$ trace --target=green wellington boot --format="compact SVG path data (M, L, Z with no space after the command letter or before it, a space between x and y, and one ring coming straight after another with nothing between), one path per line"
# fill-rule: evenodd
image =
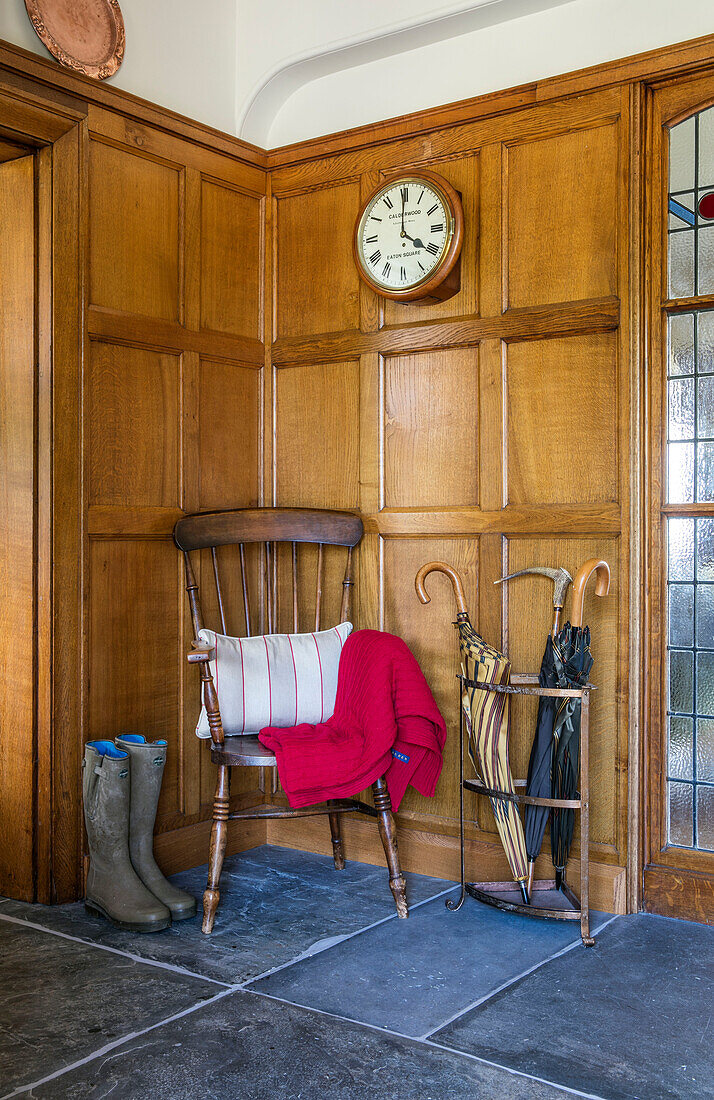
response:
M171 924L170 910L146 888L132 866L129 850L130 781L130 764L127 752L117 749L111 741L94 741L86 744L83 765L83 791L84 813L90 853L90 866L87 880L85 906L89 911L105 917L120 928L140 932L160 931Z
M163 775L167 749L166 741L147 742L143 735L126 735L115 738L115 746L129 755L131 771L130 857L135 870L146 887L170 909L173 922L196 916L197 902L193 896L176 887L165 878L155 861L153 853L153 833Z

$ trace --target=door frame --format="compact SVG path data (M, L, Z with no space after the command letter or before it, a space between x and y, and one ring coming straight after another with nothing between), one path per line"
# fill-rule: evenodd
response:
M36 243L35 250L35 520L35 651L32 713L22 715L17 747L27 745L27 727L31 727L34 768L32 897L25 899L47 903L73 900L80 891L82 837L81 804L77 791L82 723L81 707L83 666L82 605L84 554L81 460L81 387L83 360L82 277L86 232L83 205L83 151L88 103L3 70L0 74L0 138L29 147L35 154Z
M706 922L714 921L714 855L668 844L666 808L667 733L666 716L666 602L667 598L665 529L667 517L683 511L688 515L714 516L714 504L666 505L666 448L663 441L666 424L666 322L669 314L714 306L714 295L670 300L667 294L667 222L666 199L668 192L667 128L714 104L714 70L708 70L705 75L656 83L648 88L646 104L644 298L647 343L646 404L648 424L646 460L644 464L647 544L644 592L645 622L645 716L643 809L644 825L643 906L647 911Z

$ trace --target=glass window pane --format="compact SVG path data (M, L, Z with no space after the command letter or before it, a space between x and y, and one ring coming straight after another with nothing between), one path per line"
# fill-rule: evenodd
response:
M699 648L714 649L714 584L698 584L696 598L696 643Z
M702 518L697 521L696 535L697 551L697 577L699 581L714 581L714 520Z
M694 519L674 517L669 519L667 526L668 556L668 579L674 581L694 581Z
M669 622L668 637L669 645L675 647L682 647L693 646L694 642L693 622L694 610L694 586L683 584L669 584Z
M669 298L688 297L694 295L694 235L692 231L674 232L669 235Z
M697 724L697 776L699 780L706 782L714 782L714 719L698 719ZM685 777L677 775L678 779Z
M668 354L669 364L668 370L670 375L688 375L694 373L694 314L683 314L670 317L668 326L669 344L669 350Z
M669 192L685 190L694 186L694 140L695 118L691 117L674 126L670 130L669 155Z
M697 431L699 436L714 438L714 375L697 378ZM674 384L670 381L669 385Z
M714 108L709 108L699 114L699 186L705 188L714 187Z
M714 716L714 652L697 652L696 657L696 672L697 676L696 693L696 703L697 713L706 716Z
M694 426L694 378L676 378L668 381L668 439L673 440L693 439L695 435Z
M698 279L697 294L710 294L714 288L714 226L709 225L700 227L698 233Z
M668 471L667 486L668 490L667 494L669 502L676 503L692 502L694 498L694 443L672 443L667 446Z
M714 787L698 786L697 791L697 847L714 851Z
M696 481L697 487L696 500L701 502L714 500L714 443L708 442L697 443L696 470Z
M692 779L693 773L693 719L686 717L671 716L669 722L668 775L673 778L686 779Z
M687 714L693 714L693 656L691 652L671 651L669 655L669 711Z
M714 373L714 311L709 311L698 314L697 323L697 368L699 373Z
M669 782L668 786L669 802L669 841L676 845L689 847L693 846L693 785L677 782Z

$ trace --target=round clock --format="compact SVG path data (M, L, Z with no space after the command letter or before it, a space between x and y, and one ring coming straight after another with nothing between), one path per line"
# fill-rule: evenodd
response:
M445 179L431 172L420 171L391 178L377 187L364 204L356 223L353 245L355 261L361 279L383 297L401 301L443 300L458 292L461 274L457 268L463 237L463 211L459 195Z

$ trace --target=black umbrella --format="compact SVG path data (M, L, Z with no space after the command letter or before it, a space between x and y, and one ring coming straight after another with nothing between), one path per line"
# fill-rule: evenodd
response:
M586 684L593 664L593 658L590 651L590 629L582 626L585 587L593 573L597 574L596 594L603 597L609 591L610 571L606 562L591 558L578 571L574 580L572 619L554 638L552 648L557 685L561 688L580 688ZM576 799L579 773L581 705L581 698L558 699L552 738L551 773L551 797L561 799ZM556 888L560 888L563 881L574 829L574 810L565 808L553 808L551 822L551 846Z
M551 697L541 697L539 701L535 731L528 767L526 790L527 795L540 798L551 796L552 738L558 700ZM569 572L563 568L531 567L503 578L495 583L501 583L525 574L543 574L554 581L553 605L554 609L552 628L546 642L539 675L539 686L553 688L558 686L553 649L553 638L558 630L560 615L572 578ZM529 866L528 891L531 895L535 862L540 853L549 813L549 807L526 805L524 813L525 840Z

